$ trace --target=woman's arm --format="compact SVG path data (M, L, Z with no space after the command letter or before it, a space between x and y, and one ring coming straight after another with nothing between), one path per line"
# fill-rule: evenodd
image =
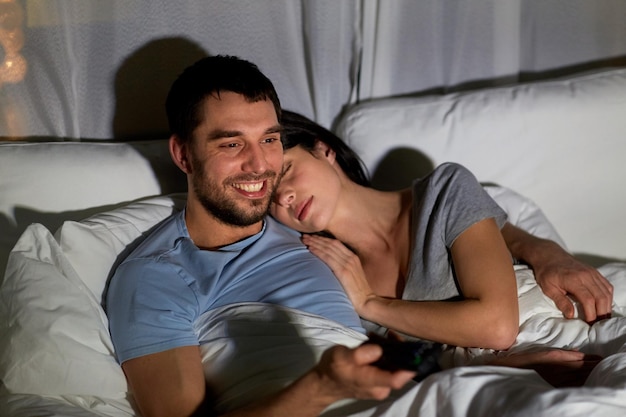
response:
M456 239L451 249L455 270L464 299L460 301L410 301L381 297L374 294L369 285L358 257L337 241L316 236L310 236L303 239L311 251L327 263L341 282L361 317L402 333L421 338L464 347L482 347L502 350L511 346L517 336L519 325L517 287L511 258L499 229L493 219L486 219L471 226Z
M572 301L566 296L569 294L579 301L583 308L585 319L589 322L599 319L610 317L613 297L613 286L594 268L579 261L555 242L549 240L536 237L507 222L502 229L503 236L508 247L514 257L529 264L533 270L537 281L545 294L553 300L566 318L572 318L574 314L574 307Z

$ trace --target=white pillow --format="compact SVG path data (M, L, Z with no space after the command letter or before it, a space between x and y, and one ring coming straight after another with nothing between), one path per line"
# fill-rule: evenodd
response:
M167 197L157 197L135 202L121 208L95 215L81 222L66 222L57 232L58 242L42 224L32 224L26 229L11 252L5 276L0 287L0 377L5 390L12 393L54 396L89 396L116 401L116 407L131 409L126 381L122 371L116 360L108 329L108 321L102 306L102 294L111 270L122 253L135 245L138 239L158 223L184 206L184 194Z
M506 187L495 185L483 185L486 191L507 214L509 223L510 223L538 237L549 239L554 241L566 249L565 243L554 227L537 204L530 199Z
M125 257L134 246L133 243L152 228L175 211L183 209L185 202L185 194L155 197L135 202L121 208L95 215L79 222L67 221L54 234L65 256L72 265L81 279L97 300L101 300L107 280L120 257Z
M124 375L114 356L113 349L108 330L108 322L103 310L87 290L49 231L40 224L32 224L22 235L10 255L6 273L0 291L0 377L8 392L47 395L94 395L120 399L126 397L128 389Z
M571 250L577 253L617 259L625 259L626 242L623 212L626 202L623 182L626 177L626 142L624 138L626 130L626 67L554 80L505 86L451 94L423 96L402 96L362 102L348 109L338 121L336 131L360 156L370 172L375 172L399 149L411 149L415 155L403 150L403 157L387 171L391 175L413 170L412 164L427 161L433 168L445 162L456 162L465 166L482 182L492 182L508 187L533 200L551 220Z
M25 228L33 222L41 223L50 230L56 230L66 219L78 220L128 202L151 196L186 191L186 177L170 159L167 140L148 141L121 143L67 142L38 142L34 143L16 142L0 143L0 231L0 275L4 272L8 254Z

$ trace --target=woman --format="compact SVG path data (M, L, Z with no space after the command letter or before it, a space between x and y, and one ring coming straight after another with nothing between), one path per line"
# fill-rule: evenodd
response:
M339 278L368 329L383 333L387 328L408 335L458 346L506 349L514 342L518 329L517 293L511 253L523 253L527 261L538 253L545 257L536 259L536 270L546 270L547 258L570 263L570 256L552 243L534 238L505 223L506 215L485 192L470 172L457 164L445 164L437 168L428 176L415 182L412 188L393 192L383 192L371 188L357 156L336 136L302 116L286 111L283 116L285 157L282 177L270 213L281 222L304 233L303 241L311 251L327 263ZM612 289L606 280L581 263L572 267L592 275L591 293L600 300L586 317L609 313ZM529 243L542 246L540 250L528 251ZM320 236L317 232L326 232L337 239Z

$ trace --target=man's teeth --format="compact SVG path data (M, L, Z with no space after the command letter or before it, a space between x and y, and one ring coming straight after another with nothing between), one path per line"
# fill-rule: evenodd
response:
M238 184L240 183L233 184L234 187L242 190L248 192L257 192L261 190L263 186L263 182L259 182L261 183L256 183L252 184L248 183L244 184Z

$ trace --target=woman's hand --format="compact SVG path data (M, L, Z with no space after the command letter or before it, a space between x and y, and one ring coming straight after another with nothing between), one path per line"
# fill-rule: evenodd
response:
M460 288L465 298L460 301L414 301L376 295L366 276L360 258L339 241L323 237L307 235L302 239L309 250L327 264L340 281L359 315L362 318L398 332L423 339L459 346L489 348L499 350L508 349L513 343L518 332L519 317L516 281L510 256L495 220L490 218L472 225L456 238L451 250ZM374 277L378 279L391 279L396 277Z
M343 243L338 240L315 235L304 234L301 239L311 252L327 264L341 283L358 314L362 313L364 306L368 300L376 297L367 280L360 260L357 255L348 249Z
M518 368L533 369L544 379L553 386L558 387L563 387L582 386L591 372L602 358L598 356L588 355L578 351L557 349L549 349L541 351L517 353L505 356L497 357L488 363L489 365L506 366Z

